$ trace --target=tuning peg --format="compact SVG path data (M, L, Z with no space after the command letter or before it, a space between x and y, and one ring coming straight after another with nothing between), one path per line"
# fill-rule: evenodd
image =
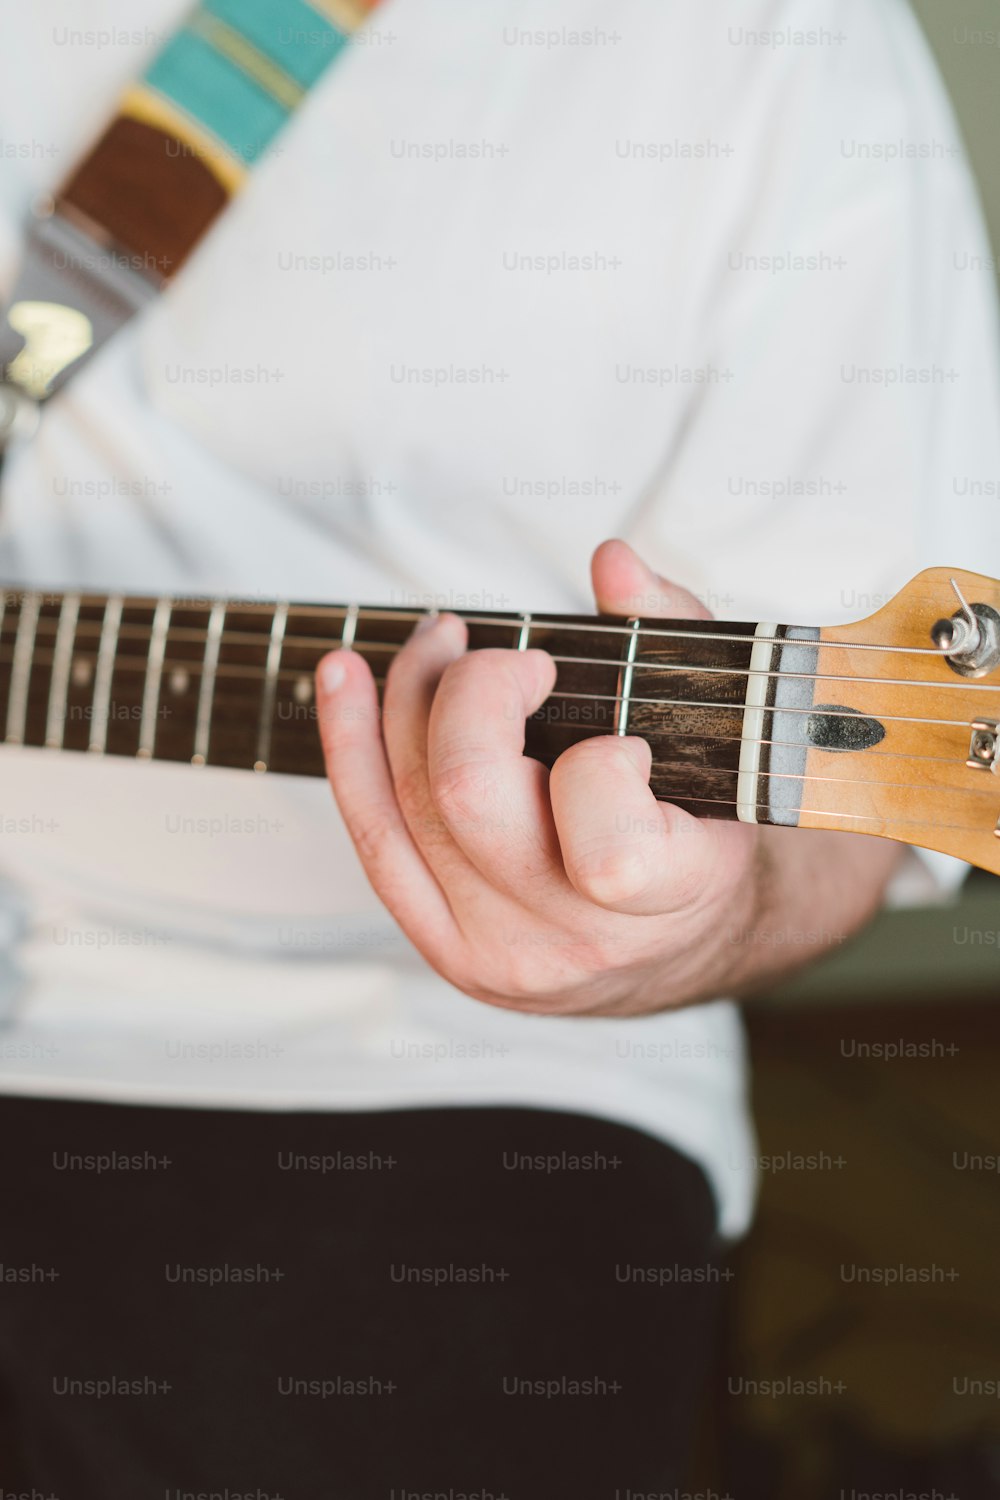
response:
M954 670L965 676L981 676L992 670L1000 661L1000 618L986 606L971 606L953 577L950 581L959 603L959 609L951 616L937 620L931 630L931 638Z

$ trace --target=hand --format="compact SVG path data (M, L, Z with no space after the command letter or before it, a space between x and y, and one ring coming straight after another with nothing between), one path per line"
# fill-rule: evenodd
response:
M808 920L820 936L805 951L813 956L860 922L874 909L897 856L893 846L849 835L772 829L695 817L654 799L648 784L652 752L639 737L588 738L563 753L550 771L524 754L524 720L541 706L555 684L556 666L542 650L466 650L466 628L455 615L444 614L421 624L389 668L381 715L370 670L360 655L343 649L325 657L318 670L319 720L329 778L340 809L372 886L416 947L440 974L468 995L498 1006L554 1014L633 1015L745 990L803 957L803 943L768 941L780 925ZM693 596L653 574L623 542L611 541L595 553L592 578L599 610L626 616L704 618L708 613Z

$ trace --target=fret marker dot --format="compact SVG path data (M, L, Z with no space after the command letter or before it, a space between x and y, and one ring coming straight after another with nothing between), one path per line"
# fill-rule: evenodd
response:
M76 659L72 664L71 678L74 686L81 687L87 686L91 681L93 670L92 665L89 661L82 659Z
M297 678L293 688L293 697L298 704L307 704L312 700L314 689L314 683L310 677L304 675Z
M178 668L171 671L169 678L169 687L171 692L176 695L180 695L187 691L190 681L190 674L186 669Z

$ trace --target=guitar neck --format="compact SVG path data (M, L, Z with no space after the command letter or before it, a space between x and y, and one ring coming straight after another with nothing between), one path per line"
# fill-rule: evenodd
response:
M323 653L347 645L367 659L379 684L424 610L22 591L4 591L0 621L0 715L3 743L297 775L323 775L312 675ZM755 742L747 755L747 730L763 741L764 715L776 711L778 673L758 680L749 673L761 631L756 625L706 621L649 621L550 614L540 615L466 612L470 649L541 647L553 655L559 673L554 693L527 725L528 752L549 764L568 746L591 735L628 732L647 736L654 747L653 790L703 816L735 817L742 798L743 816L772 818L768 773L775 746ZM769 664L781 651L815 656L810 647L764 646ZM787 633L767 626L768 641Z
M652 792L701 817L869 833L943 850L1000 873L1000 773L1000 670L962 677L930 642L929 627L948 595L950 574L930 569L871 620L822 630L773 624L466 612L470 648L545 649L558 666L555 690L526 725L526 752L549 765L569 746L590 736L627 733L642 736L652 748ZM347 645L367 659L379 685L423 610L28 592L0 591L0 720L5 744L299 775L323 775L313 684L316 663L331 649ZM971 597L986 601L984 621L1000 643L1000 584L959 572Z

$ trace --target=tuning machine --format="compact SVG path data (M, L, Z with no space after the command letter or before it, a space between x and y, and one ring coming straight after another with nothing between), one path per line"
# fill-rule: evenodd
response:
M932 628L930 636L953 670L958 674L969 677L983 677L1000 664L1000 615L988 605L968 603L955 579L951 579L951 584L960 605L952 616L939 619Z

